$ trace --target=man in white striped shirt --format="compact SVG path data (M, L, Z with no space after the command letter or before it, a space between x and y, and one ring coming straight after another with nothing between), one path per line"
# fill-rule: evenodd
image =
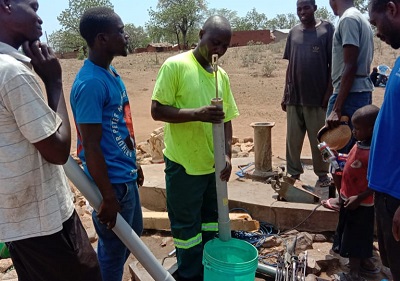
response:
M69 122L62 87L61 67L52 50L38 41L42 34L41 27L42 21L36 12L39 6L37 0L0 0L0 177L0 240L6 242L20 281L47 280L101 280L97 258L78 216L74 210L70 188L61 165L68 160L71 139ZM44 83L47 96L46 100L32 70L32 66ZM22 45L25 55L17 51Z

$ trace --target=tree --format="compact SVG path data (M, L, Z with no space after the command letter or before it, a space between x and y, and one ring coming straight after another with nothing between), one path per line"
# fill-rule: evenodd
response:
M69 30L73 30L79 33L79 22L81 17L85 11L89 8L100 6L104 6L108 7L113 8L113 6L109 0L69 0L69 8L61 12L61 13L57 18L60 23L63 27L63 29Z
M128 48L131 53L137 48L142 47L146 47L151 41L147 33L143 27L139 26L137 27L133 24L126 24L124 28L124 31L129 35L129 39Z
M238 17L237 19L232 22L231 21L231 26L233 30L237 31L252 30L252 27L250 23L246 21L246 18L244 17Z
M299 21L297 17L292 13L287 13L289 14L279 14L274 18L268 21L266 25L267 25L268 28L272 30L277 29L289 29L296 25Z
M219 9L211 8L213 9L207 9L209 10L205 11L205 17L207 18L214 15L217 15L225 17L231 24L231 26L233 22L237 21L239 17L237 11L230 10L225 8Z
M69 52L75 50L81 46L85 46L85 42L80 37L78 41L78 39L75 33L68 32L68 31L59 30L50 34L48 40L49 38L49 43L53 49L57 52L62 52L60 53Z
M50 34L49 38L49 42L56 51L61 52L66 52L78 49L79 47L86 46L84 39L80 36L79 27L79 22L81 17L85 11L89 8L100 6L104 6L108 7L113 8L113 6L109 0L69 0L69 7L63 11L61 13L57 18L57 19L62 27L61 29Z
M155 12L151 7L149 10L150 21L146 25L151 32L151 36L160 36L163 32L166 33L173 34L176 38L178 44L180 45L181 39L182 39L184 45L187 46L187 35L191 28L201 21L203 16L203 12L206 11L206 4L205 0L158 0L157 9Z
M258 13L256 9L254 7L251 11L247 12L247 13L245 17L237 17L230 21L231 23L232 28L237 31L244 30L257 30L264 29L266 25L267 21L267 16L263 13Z
M265 14L263 13L258 13L254 7L253 9L246 14L245 19L249 24L250 26L250 30L257 30L265 28L266 22L267 22L267 18Z
M287 20L287 25L290 29L291 28L298 24L299 22L298 16L292 13L288 13L286 16Z
M333 23L335 20L335 16L325 7L321 7L323 8L318 8L316 12L315 13L315 18L317 19L321 19L326 20Z
M354 6L363 13L366 13L368 10L368 0L354 0Z

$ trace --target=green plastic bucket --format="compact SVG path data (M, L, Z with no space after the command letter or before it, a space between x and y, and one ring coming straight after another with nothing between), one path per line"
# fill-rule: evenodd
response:
M254 281L255 277L255 273L258 265L258 252L256 248L248 242L237 239L230 239L229 241L225 242L218 239L213 239L206 243L204 247L203 257L204 273L204 281Z
M4 244L6 243L0 242L0 258L10 258L10 256L7 246Z

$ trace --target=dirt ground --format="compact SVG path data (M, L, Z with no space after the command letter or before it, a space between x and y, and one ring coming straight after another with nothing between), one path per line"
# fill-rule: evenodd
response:
M253 128L249 125L253 122L276 122L272 132L272 149L274 156L285 158L286 114L281 110L280 103L283 92L285 74L287 63L282 58L284 43L278 43L265 46L252 46L231 48L220 61L220 65L226 70L230 77L232 89L241 115L233 121L234 136L242 140L246 137L253 137ZM136 137L138 143L146 141L154 129L163 126L162 122L157 122L152 119L150 113L151 96L158 70L164 60L176 53L144 53L140 54L132 54L127 57L117 58L112 62L124 80L130 99ZM168 233L151 233L146 234L143 239L157 258L162 258L174 248L168 237ZM77 59L61 60L63 72L64 91L68 102L71 85L77 72L84 62ZM381 64L393 65L394 59L398 54L382 44L377 44L373 66ZM380 106L383 98L384 88L377 88L373 95L373 103ZM307 138L303 147L303 156L310 156L310 150ZM75 154L76 135L73 129L73 139L71 153ZM130 275L126 266L124 281L130 280ZM271 75L267 76L269 70L275 68ZM127 264L135 260L131 258Z
M274 156L285 157L286 113L281 110L280 103L283 92L285 74L287 62L281 59L284 46L283 42L266 46L252 46L231 48L220 60L220 65L226 70L230 77L231 87L241 115L233 121L234 136L240 139L253 136L253 128L249 125L253 122L275 122L272 132L272 148ZM113 64L121 75L125 83L130 99L137 143L146 141L154 129L161 127L164 123L155 121L151 117L150 112L151 96L159 67L166 58L177 53L142 53L140 54L132 54L127 57L119 57L114 59ZM64 91L68 101L71 85L78 70L83 64L82 60L68 59L70 60L61 60L63 71ZM376 54L373 66L383 62L389 65L393 64L395 54L384 50ZM380 106L383 96L383 88L378 88L373 92L374 104ZM304 143L303 152L305 156L311 155L307 138ZM264 76L265 68L275 68L271 76ZM73 138L72 153L75 149L75 133L73 130ZM390 58L382 59L385 55Z

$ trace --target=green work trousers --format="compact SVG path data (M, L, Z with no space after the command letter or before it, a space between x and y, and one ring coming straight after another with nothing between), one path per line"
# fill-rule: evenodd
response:
M185 279L194 280L202 280L203 272L202 257L205 243L214 238L218 228L218 214L215 173L204 175L188 175L185 171L184 167L164 157L165 161L165 170L167 201L167 208L171 226L171 230L176 249L179 276Z
M300 158L306 132L307 133L310 144L312 156L313 168L314 172L319 178L327 175L329 171L329 164L323 161L321 154L318 148L317 132L323 127L325 123L326 109L321 107L303 106L288 105L286 108L287 116L287 128L286 149L287 171L289 175L299 175L304 172Z

